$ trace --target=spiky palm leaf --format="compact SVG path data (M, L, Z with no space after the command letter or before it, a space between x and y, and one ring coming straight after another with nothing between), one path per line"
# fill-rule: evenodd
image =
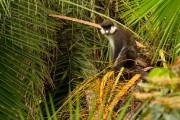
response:
M152 62L156 62L158 57L159 51L161 49L165 49L168 53L167 57L171 57L175 58L175 56L179 55L179 51L180 49L179 45L180 39L180 31L179 33L180 25L180 21L179 17L180 11L180 1L178 0L160 0L158 1L154 0L148 1L150 0L138 0L126 1L122 0L121 2L123 3L119 4L119 8L123 13L118 16L124 19L125 19L127 24L132 26L135 25L137 30L139 24L137 23L140 23L140 31L144 36L144 40L150 46L152 46L152 50L153 56Z
M0 73L1 91L0 96L1 105L0 112L2 116L8 116L13 119L18 119L18 115L27 117L29 119L36 118L37 108L41 101L44 90L44 84L52 83L50 75L54 78L56 86L55 91L53 91L53 96L55 101L63 98L63 94L69 91L67 84L72 81L73 86L80 83L72 78L84 78L97 72L95 65L101 63L102 56L104 56L103 48L108 46L104 46L104 40L99 40L99 36L95 36L96 30L91 27L89 27L71 22L56 20L56 21L47 16L50 10L46 8L52 7L53 10L66 15L74 17L81 17L85 20L91 21L88 11L69 5L60 2L40 1L33 2L24 0L22 1L10 1L2 3L1 6L5 3L9 5L7 8L1 7L1 23L0 30L1 28L0 55L1 55L0 60L1 62ZM56 42L51 38L58 40L58 45L60 52L53 48L56 47ZM84 1L82 4L89 6L88 2ZM99 66L99 70L104 67ZM65 86L68 89L64 89L64 84ZM100 53L96 51L100 49ZM91 57L95 55L95 59ZM94 7L93 3L91 7ZM58 107L58 104L54 105ZM83 14L88 14L87 16Z
M0 82L0 118L4 118L4 117L12 119L18 119L19 112L26 116L30 119L35 118L36 108L40 101L43 94L44 88L44 84L52 84L52 81L49 75L49 68L47 67L50 57L54 57L48 52L56 46L55 42L51 38L51 34L54 32L52 28L57 24L47 19L46 11L45 7L41 5L36 2L25 1L7 1L7 4L5 1L1 2L1 12L0 27L1 31L0 36ZM6 7L3 6L6 5Z

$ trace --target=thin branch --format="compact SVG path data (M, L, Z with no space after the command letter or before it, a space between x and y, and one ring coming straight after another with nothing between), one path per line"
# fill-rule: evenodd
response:
M98 24L86 21L75 18L70 17L61 15L53 14L49 14L49 16L58 18L72 21L80 23L91 26L101 29L101 26ZM136 42L137 46L140 47L146 47L144 45L137 41Z

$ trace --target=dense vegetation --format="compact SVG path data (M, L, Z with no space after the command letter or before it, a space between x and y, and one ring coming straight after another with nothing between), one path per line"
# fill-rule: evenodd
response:
M11 119L15 120L24 119L66 119L68 118L72 120L77 119L121 119L125 117L129 119L149 119L158 120L158 119L173 120L180 119L180 98L179 88L180 78L180 65L178 56L180 52L180 1L178 0L90 0L2 0L0 3L0 94L0 119L5 120ZM157 65L162 67L153 69L147 79L147 83L139 85L145 90L143 94L138 93L139 87L135 85L135 88L127 95L120 99L119 92L127 82L117 81L121 75L121 71L117 76L109 77L113 74L104 75L101 71L108 67L110 59L108 41L100 34L98 29L80 23L54 18L47 15L50 13L63 15L88 21L95 23L100 23L104 19L110 19L132 31L137 41L141 42L147 47L140 49L142 59L146 59L151 66ZM129 106L135 98L131 97L133 91L137 91L136 98L146 100L146 102L136 101L140 104L131 112ZM102 87L102 81L106 82L106 87Z

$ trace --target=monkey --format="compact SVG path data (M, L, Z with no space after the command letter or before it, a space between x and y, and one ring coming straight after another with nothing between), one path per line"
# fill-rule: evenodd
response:
M137 47L136 43L134 39L132 39L132 33L129 31L120 26L118 26L113 22L110 20L105 20L99 25L101 25L101 29L100 30L101 34L105 36L109 41L110 47L111 45L112 53L112 59L114 62L111 68L109 68L105 71L113 70L115 71L120 70L121 67L123 67L131 69L131 68L136 72L140 73L142 76L146 76L147 74L147 73L140 69L136 67L135 62L136 58L137 60L138 55L137 51Z

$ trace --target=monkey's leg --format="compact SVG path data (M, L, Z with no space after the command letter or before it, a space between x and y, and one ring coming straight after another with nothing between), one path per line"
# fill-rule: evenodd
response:
M125 67L127 68L131 68L135 67L135 60L136 60L138 56L136 47L132 46L130 47L129 47L126 53L127 56L126 61Z
M140 74L144 77L148 75L148 73L140 69L136 66L135 61L136 60L138 56L137 52L136 47L134 47L132 46L129 50L128 48L127 57L126 67L131 69L136 73Z
M130 47L132 48L128 50L127 54L127 58L126 67L130 68L136 73L140 74L144 77L148 75L148 73L140 69L136 66L135 61L136 60L138 56L137 52L136 47Z

